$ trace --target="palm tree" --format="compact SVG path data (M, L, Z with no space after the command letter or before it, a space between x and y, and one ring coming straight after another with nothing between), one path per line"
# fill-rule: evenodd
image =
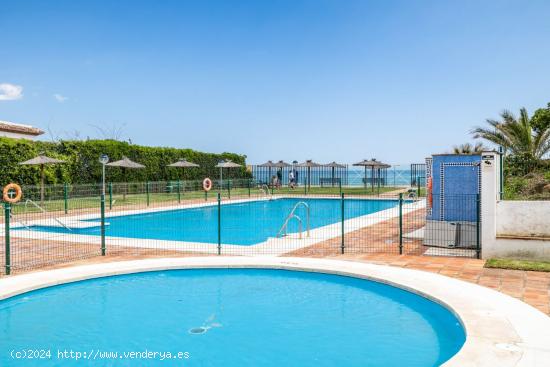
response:
M469 143L462 144L458 146L454 146L453 149L453 153L455 154L459 154L468 155L480 153L486 149L483 144L484 143L478 142L473 146Z
M475 127L471 132L475 138L481 138L500 146L504 148L506 152L514 155L530 157L538 161L546 154L550 151L550 128L539 130L533 128L530 118L526 109L522 108L518 119L509 111L505 110L500 114L501 121L490 119L485 120L492 128Z

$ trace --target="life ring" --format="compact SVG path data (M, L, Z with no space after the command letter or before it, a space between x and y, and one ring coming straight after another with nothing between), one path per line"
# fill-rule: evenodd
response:
M13 183L9 183L11 184L6 185L3 190L3 200L6 202L11 203L15 203L19 201L21 199L22 195L22 191L21 187L17 184ZM15 196L11 196L11 190L15 190Z
M427 183L427 191L428 207L431 208L432 208L433 204L433 199L432 190L433 186L432 177L429 177Z
M210 178L205 178L202 183L202 184L204 191L208 192L209 191L212 189L212 182Z

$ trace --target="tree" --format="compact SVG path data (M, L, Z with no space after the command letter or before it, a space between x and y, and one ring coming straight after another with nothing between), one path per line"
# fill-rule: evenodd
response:
M473 146L469 143L462 144L458 146L454 146L453 149L453 153L456 154L470 155L479 153L486 149L483 144L484 143L478 142Z
M533 115L531 119L531 124L534 130L538 132L544 131L550 128L550 103L548 103L546 108L541 108L536 110Z
M522 108L520 111L520 115L518 119L510 112L506 110L500 114L501 120L486 119L491 128L475 127L471 132L475 138L481 138L495 144L503 147L507 153L524 157L528 160L539 161L550 151L550 125L533 126L533 123L530 118L526 109Z

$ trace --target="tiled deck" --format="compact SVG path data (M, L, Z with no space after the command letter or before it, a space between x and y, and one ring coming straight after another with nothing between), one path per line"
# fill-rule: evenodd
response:
M353 261L366 262L409 268L441 274L491 288L519 299L533 306L546 314L550 316L550 272L539 272L484 268L484 260L463 258L416 256L403 256L388 254L367 254L365 255L351 255L331 256L330 258Z

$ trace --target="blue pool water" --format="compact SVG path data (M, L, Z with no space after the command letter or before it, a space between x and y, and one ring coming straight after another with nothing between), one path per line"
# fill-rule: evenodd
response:
M0 366L96 365L101 366L260 366L264 367L297 366L339 366L438 366L458 352L465 340L465 334L457 318L445 308L425 298L397 288L370 281L333 275L276 270L242 269L199 269L145 273L95 279L35 291L0 302ZM87 353L118 352L120 356L110 360L74 361L59 359L58 350ZM188 353L189 358L160 361L156 359L129 359L125 352L153 352ZM50 350L50 359L12 360L9 352L24 349Z
M252 201L221 205L221 240L223 244L250 245L259 243L276 236L285 219L296 203L303 200L310 206L310 225L312 229L339 222L341 218L341 201L337 199L317 199L285 198L266 201ZM218 210L217 205L203 207L156 212L106 218L109 224L106 229L106 236L134 238L170 240L195 242L218 243ZM349 219L394 207L399 203L395 200L369 200L347 199L344 206L345 218ZM71 234L100 235L100 227L70 230ZM68 233L67 229L60 227L33 226L33 230ZM305 228L306 209L301 205L295 213L303 219ZM298 231L298 221L292 220L288 227L290 233Z

